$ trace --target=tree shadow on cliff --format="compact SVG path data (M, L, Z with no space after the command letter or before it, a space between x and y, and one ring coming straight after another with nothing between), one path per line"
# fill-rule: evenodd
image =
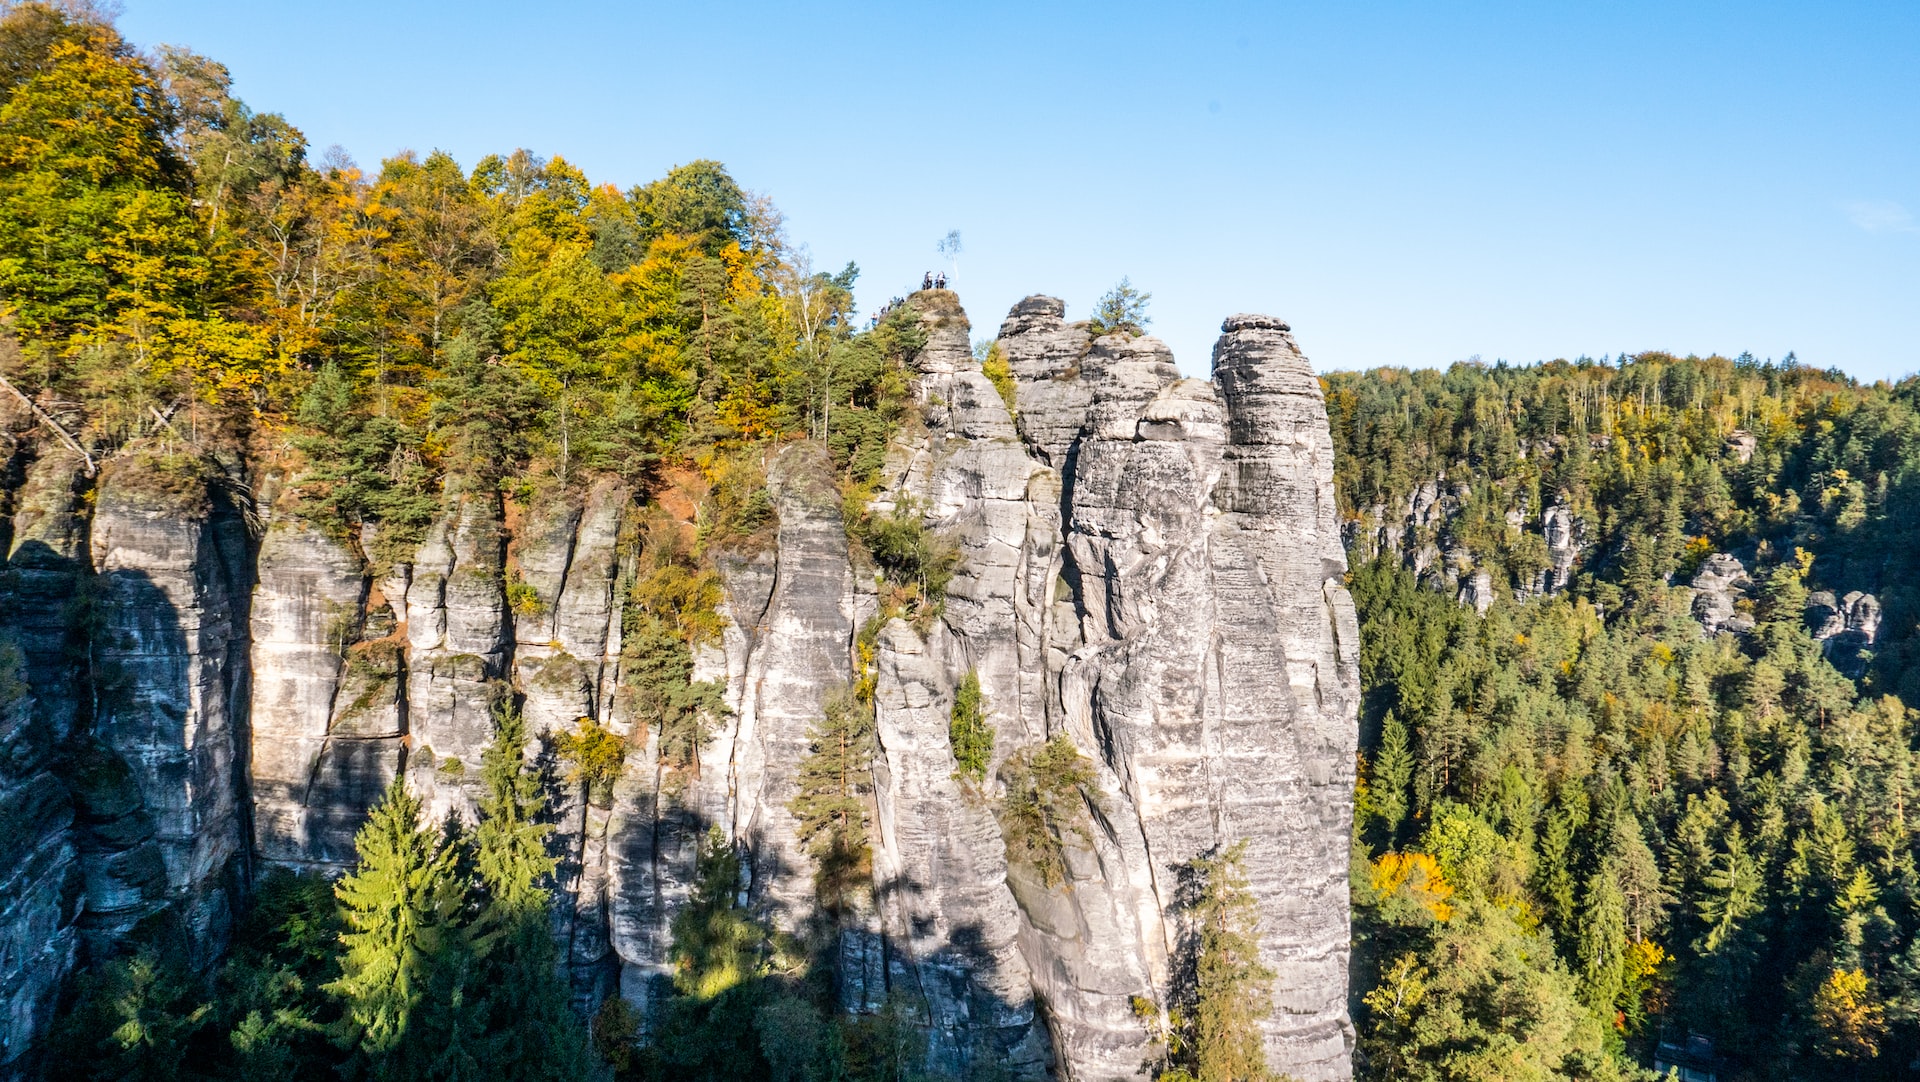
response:
M875 902L849 907L814 906L781 914L779 931L752 886L790 869L776 868L774 847L737 845L693 810L668 804L651 816L653 828L626 831L617 857L644 872L626 877L629 896L615 900L623 918L641 908L647 925L627 930L663 961L662 972L623 989L629 1001L609 1000L595 1020L596 1043L623 1079L800 1082L1016 1078L1007 1063L1034 1057L1033 1030L1044 1031L1032 1005L1011 1003L989 990L992 962L986 930L972 923L950 928L940 949L923 958L879 931L879 912L916 910L902 901L925 890L908 875L880 884ZM932 936L937 930L927 920L909 931L910 938Z

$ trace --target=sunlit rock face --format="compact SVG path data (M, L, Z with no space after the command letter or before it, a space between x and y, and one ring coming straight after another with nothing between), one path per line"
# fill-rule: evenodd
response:
M111 950L151 917L174 920L211 964L248 889L271 866L338 875L352 866L354 833L389 784L402 777L436 818L473 821L497 710L519 708L549 788L557 873L555 933L583 1010L616 993L638 1006L644 1029L671 988L673 923L693 891L700 842L717 830L742 859L736 899L772 927L826 944L841 1009L907 1024L920 1068L938 1077L1135 1078L1151 1049L1135 1003L1168 1004L1189 946L1179 902L1186 862L1243 841L1265 959L1276 975L1264 1034L1271 1067L1302 1080L1349 1078L1347 885L1357 701L1356 630L1332 492L1332 454L1321 388L1284 322L1248 314L1226 320L1208 379L1183 379L1166 345L1148 335L1095 334L1046 296L1016 304L997 338L1013 379L996 387L973 354L968 317L950 291L924 291L908 300L927 334L911 365L918 415L895 439L866 511L915 515L959 556L938 614L881 621L885 587L848 536L844 495L824 447L807 440L770 449L763 463L772 518L758 545L718 553L721 630L695 651L693 679L716 682L724 704L689 761L675 757L633 694L647 674L631 644L630 591L650 545L698 530L698 495L586 476L521 502L471 478L448 478L437 515L419 538L344 535L301 519L287 475L128 449L97 469L33 438L13 449L5 621L18 676L0 707L0 806L12 825L0 911L0 1072L44 1030L58 985L86 947ZM862 683L876 727L870 796L872 890L853 906L825 913L791 806L825 701ZM1058 881L1008 855L1001 768L1009 758L1063 736L1093 765L1084 832L1067 832ZM590 721L625 739L625 769L600 791L567 780L558 744ZM994 745L984 781L961 775L948 732L958 688L975 676ZM62 776L53 749L77 748Z
M1059 383L1088 384L1086 418L1071 444L1049 455L1064 462L1055 596L1045 634L1047 733L1065 731L1102 766L1102 827L1070 872L1072 890L1046 892L1015 875L1030 925L1023 942L1066 1061L1078 1077L1124 1077L1144 1055L1132 997L1163 1002L1180 938L1174 894L1178 864L1245 838L1248 874L1260 902L1262 945L1277 977L1266 1037L1272 1067L1301 1078L1347 1077L1352 1033L1345 1011L1347 944L1346 878L1357 701L1357 625L1342 580L1346 567L1334 508L1331 443L1319 384L1283 322L1262 315L1229 318L1214 352L1212 381L1183 380L1156 339L1107 336L1086 344L1054 315L1055 303L1031 298L1015 308L1002 331L1006 353L1029 360L1016 370L1023 435L1036 444L1059 430L1045 406L1064 397ZM1038 423L1025 426L1031 394Z
M928 335L913 363L923 422L897 437L870 511L916 513L961 555L938 619L874 626L863 655L858 634L880 608L872 572L852 563L821 450L805 443L780 450L767 465L781 530L770 550L723 563L729 628L701 672L726 679L731 713L701 756L697 774L669 792L650 745L635 753L609 832L612 929L625 994L644 1007L658 1003L670 971L671 918L690 893L697 832L719 824L746 858L742 896L772 923L797 932L818 918L787 802L822 701L869 667L878 746L872 774L874 904L836 918L839 1002L850 1012L898 1011L916 1024L925 1068L959 1078L992 1064L1021 1077L1134 1078L1151 1051L1134 1002L1166 1003L1185 943L1176 894L1184 862L1244 839L1266 960L1277 975L1265 1037L1271 1066L1301 1079L1349 1078L1352 1029L1346 1014L1349 844L1358 693L1357 637L1332 489L1332 449L1319 384L1281 321L1240 315L1226 321L1210 381L1182 379L1165 344L1146 336L1093 336L1050 297L1015 305L998 340L1014 376L1012 404L983 373L968 344L969 321L953 293L928 290L909 299ZM1098 781L1089 832L1066 839L1064 882L1052 885L1008 855L998 817L1001 762L1062 733L1093 761ZM970 672L978 677L995 746L985 784L962 781L947 732L957 690Z

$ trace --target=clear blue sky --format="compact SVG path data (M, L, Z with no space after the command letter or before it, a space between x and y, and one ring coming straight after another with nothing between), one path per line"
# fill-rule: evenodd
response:
M181 43L229 64L238 93L258 110L283 112L319 149L339 143L366 167L402 148L449 150L463 163L518 146L575 160L594 179L630 186L697 156L721 159L745 186L771 195L822 267L858 261L864 308L915 286L949 228L965 239L956 284L981 338L1028 292L1061 295L1076 317L1123 274L1153 293L1154 326L1190 373L1203 374L1220 319L1236 310L1281 314L1318 367L1433 366L1472 356L1520 361L1654 349L1784 356L1876 379L1920 370L1920 3L1266 4L573 4L124 0L123 30L138 44Z

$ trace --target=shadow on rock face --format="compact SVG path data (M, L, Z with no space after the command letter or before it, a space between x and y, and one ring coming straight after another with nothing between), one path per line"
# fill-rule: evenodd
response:
M753 863L774 853L724 839L716 846L710 820L651 794L616 801L614 813L644 816L652 826L632 824L617 834L612 922L621 968L621 995L638 1015L638 1054L673 1072L694 1072L723 1063L754 1064L780 1075L783 1064L901 1062L927 1077L965 1079L1048 1077L1052 1053L1044 1022L1032 1004L1011 1004L989 991L982 969L992 964L984 930L968 923L945 929L945 947L928 958L912 958L907 946L880 932L875 908L862 904L836 913L821 907L780 916L791 931L777 931L750 905L753 881L773 873ZM745 932L739 977L715 979L730 962L714 945ZM908 877L880 885L877 899L919 890Z

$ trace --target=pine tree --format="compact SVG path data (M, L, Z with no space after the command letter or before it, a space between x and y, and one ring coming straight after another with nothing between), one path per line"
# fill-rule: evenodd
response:
M1162 1074L1162 1080L1209 1082L1264 1082L1273 1078L1266 1064L1261 1024L1272 1012L1270 987L1275 973L1259 960L1258 911L1244 871L1245 839L1213 855L1192 860L1186 866L1198 889L1187 912L1195 935L1191 1001L1182 1018L1187 1033L1176 1043L1175 1068Z
M871 770L874 747L874 720L870 709L847 690L830 696L824 706L822 719L810 729L811 751L797 772L799 790L789 807L799 821L799 836L816 861L816 893L823 906L834 912L854 904L871 879L868 797L872 787Z
M1391 848L1407 815L1409 787L1413 776L1414 762L1409 746L1406 728L1394 711L1388 710L1383 723L1380 749L1375 759L1370 788L1374 808L1382 826L1385 846Z
M984 716L982 692L977 671L970 669L956 690L949 728L950 742L960 775L978 782L984 781L992 753L994 735Z
M1126 276L1098 300L1090 325L1095 336L1116 333L1141 334L1152 319L1145 313L1153 294L1136 289Z
M434 982L435 968L462 937L454 919L464 904L465 891L456 873L456 853L420 822L421 803L396 779L356 837L359 866L335 886L348 930L342 933L342 976L327 989L345 1001L342 1042L357 1047L379 1074L403 1043Z

